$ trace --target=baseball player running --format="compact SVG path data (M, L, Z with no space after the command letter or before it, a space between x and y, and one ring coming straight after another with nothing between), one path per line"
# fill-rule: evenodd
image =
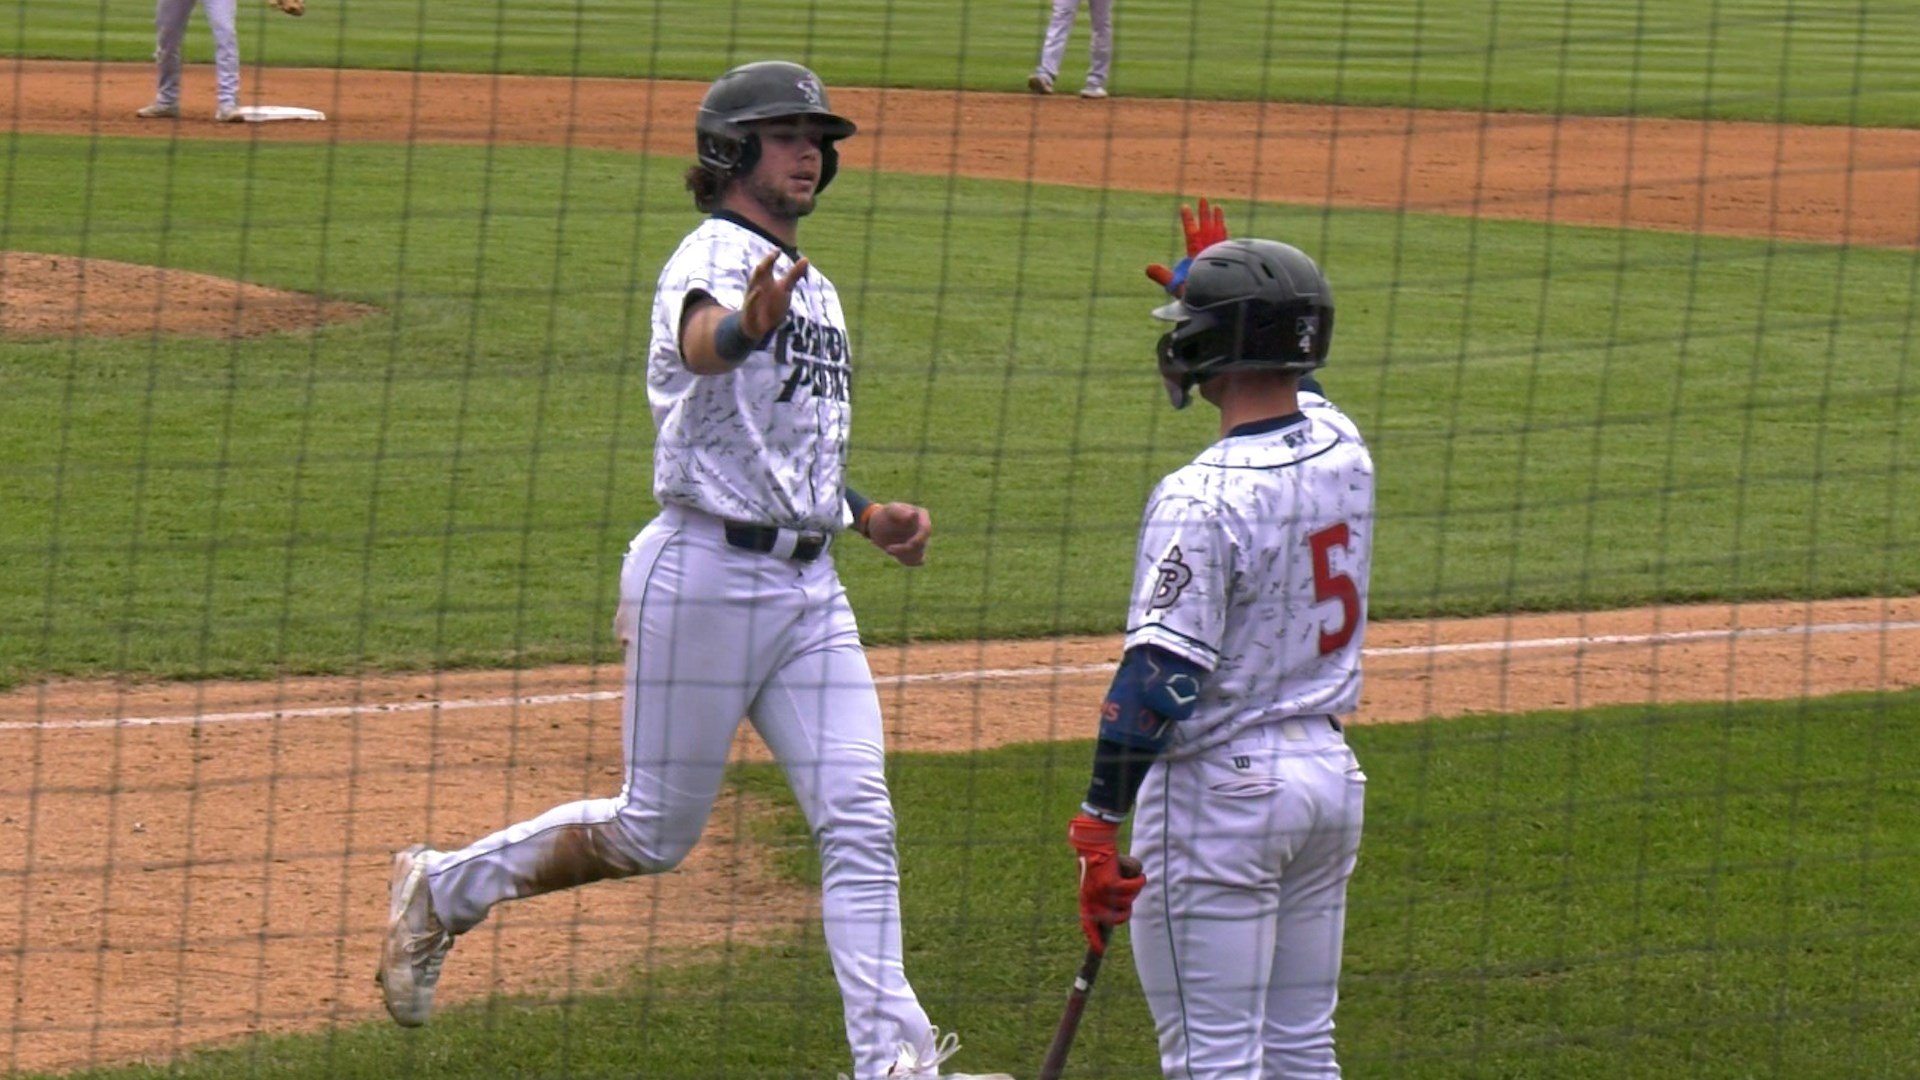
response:
M745 715L782 766L820 850L824 925L858 1080L936 1077L959 1043L931 1025L904 973L893 812L883 769L883 728L874 684L833 558L848 525L905 566L922 563L931 527L928 511L914 504L870 502L843 484L851 408L849 337L837 291L796 249L798 225L836 175L838 141L855 134L855 123L831 111L820 79L797 63L759 62L728 70L707 91L695 124L698 162L685 181L697 207L711 215L686 236L659 274L646 379L656 429L654 492L662 511L634 539L625 558L615 629L626 645L623 727L626 781L618 796L563 805L453 852L414 846L395 855L379 977L390 1014L407 1027L426 1022L442 963L455 941L503 901L610 878L670 871L695 845L717 797L736 727Z
M156 38L157 92L154 100L136 111L137 116L148 119L175 118L180 115L181 50L189 15L197 2L203 6L215 44L217 104L213 119L218 122L239 121L240 64L235 25L236 0L156 0L155 16Z
M1327 356L1335 314L1329 285L1312 259L1294 247L1268 240L1224 240L1224 224L1203 205L1198 221L1187 215L1190 256L1177 268L1150 267L1149 275L1180 297L1154 313L1174 326L1158 343L1159 369L1176 409L1195 391L1221 411L1221 439L1155 487L1145 511L1123 661L1104 702L1088 795L1068 834L1081 866L1080 917L1090 943L1100 949L1102 929L1127 921L1138 900L1132 940L1138 973L1155 1019L1164 1076L1201 1080L1338 1077L1332 1032L1349 880L1361 837L1365 780L1337 719L1358 706L1373 515L1373 466L1358 430L1308 376ZM1131 853L1143 863L1144 877L1124 880L1117 870L1116 830L1133 813Z

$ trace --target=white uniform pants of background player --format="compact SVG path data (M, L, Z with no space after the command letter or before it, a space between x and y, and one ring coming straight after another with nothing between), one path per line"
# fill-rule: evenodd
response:
M431 861L429 876L433 907L449 930L470 930L500 901L567 888L597 879L664 872L679 864L696 843L717 798L737 724L746 715L782 766L820 848L825 936L837 978L858 1078L880 1077L895 1060L898 1044L927 1045L930 1024L904 974L894 820L884 773L883 729L876 691L848 602L829 555L808 564L728 546L717 519L671 506L637 536L624 561L617 628L627 643L623 721L627 781L618 797L572 802Z
M1083 0L1089 8L1092 32L1090 51L1090 66L1085 85L1090 88L1104 88L1110 75L1113 46L1111 13L1114 0ZM1081 0L1052 0L1051 18L1044 40L1038 69L1050 82L1058 78L1068 41Z
M236 0L156 0L155 24L156 28L157 102L169 105L179 105L182 62L182 45L191 11L197 1L203 8L214 38L218 105L230 108L238 105L240 94L240 64L235 25Z
M1266 1080L1339 1077L1332 1034L1349 882L1356 860L1363 822L1365 778L1344 739L1324 717L1291 719L1250 729L1228 744L1190 758L1162 760L1145 779L1135 812L1132 849L1149 880L1136 904L1130 937L1138 971L1156 1023L1164 1076L1184 1080Z

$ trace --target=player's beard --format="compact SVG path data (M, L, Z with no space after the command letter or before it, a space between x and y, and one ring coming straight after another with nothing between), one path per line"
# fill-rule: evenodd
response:
M795 221L810 214L815 207L815 195L812 191L800 196L795 195L785 188L784 178L778 182L754 176L748 179L747 194L771 215L782 220Z

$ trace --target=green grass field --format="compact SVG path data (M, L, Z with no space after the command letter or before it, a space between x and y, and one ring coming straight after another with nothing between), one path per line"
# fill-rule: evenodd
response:
M19 137L12 149L38 166L15 174L1 246L169 265L380 304L387 314L320 333L249 340L54 341L0 345L0 549L18 570L0 582L0 674L136 672L184 676L576 660L604 654L618 558L650 513L650 430L640 378L657 264L694 218L678 188L679 162L529 149L201 144ZM1233 208L1240 228L1291 237L1323 256L1338 290L1342 332L1325 382L1373 440L1382 484L1373 609L1381 617L1599 607L1705 597L1888 594L1920 588L1912 483L1914 260L1911 254L1353 212L1324 215L1269 205ZM807 230L808 252L844 287L855 337L859 403L852 482L874 494L923 501L939 523L931 565L910 575L857 545L843 560L867 632L878 639L1023 635L1116 630L1128 588L1136 518L1153 481L1211 441L1210 410L1169 411L1151 364L1153 291L1138 266L1171 243L1167 199L1051 190L851 173ZM266 199L317 174L332 177L317 206Z
M1124 0L1116 5L1116 92L1132 96L1223 98L1912 126L1920 112L1920 9L1910 4L1789 0L1682 0L1662 5L1394 0L1271 4L1248 0ZM710 79L730 63L776 55L810 63L832 84L1018 90L1035 62L1048 8L1044 0L985 0L960 4L849 0L827 4L704 3L697 0L504 0L468 5L314 0L306 17L294 21L253 2L241 4L242 58L250 64ZM0 3L0 54L138 62L152 55L151 8L139 3L5 1ZM1083 11L1062 77L1075 86L1086 66L1087 21ZM189 34L189 59L206 61L212 50L197 16Z
M1339 1040L1348 1075L1416 1080L1500 1076L1571 1080L1670 1075L1706 1078L1905 1076L1920 1027L1911 1007L1920 982L1920 697L1909 694L1781 704L1529 715L1362 728L1351 735L1369 775L1366 840L1352 890ZM845 1067L837 997L822 944L814 932L794 941L738 942L709 963L683 970L636 972L627 986L585 994L566 1005L506 999L446 1012L417 1035L379 1024L207 1053L171 1067L89 1071L88 1077L494 1078L499 1077L820 1078ZM1064 823L1083 792L1088 744L1068 742L967 756L897 756L891 768L901 819L909 972L935 1020L959 1030L968 1048L956 1065L1033 1075L1080 949ZM1126 951L1118 948L1093 999L1070 1075L1120 1079L1157 1077L1151 1028ZM786 799L778 773L757 768L737 778L742 787ZM785 836L805 848L797 821Z
M618 558L648 516L651 425L639 376L656 268L692 220L674 159L552 149L83 139L0 133L0 247L173 266L378 305L381 315L306 337L0 342L0 688L48 675L235 677L607 659ZM1234 203L1235 233L1281 235L1322 258L1339 295L1340 333L1324 382L1369 435L1380 470L1373 615L1411 617L1739 598L1912 594L1918 590L1920 258L1911 252ZM1353 896L1339 1034L1348 1075L1362 1078L1905 1077L1920 1030L1920 693L1744 705L1445 719L1351 733L1371 777L1366 842ZM1137 515L1152 482L1211 441L1211 410L1169 411L1153 372L1144 263L1174 252L1171 198L847 171L803 234L806 249L840 286L854 332L858 409L851 480L870 494L925 502L939 523L929 566L907 574L859 544L840 562L872 641L1117 631L1123 615ZM1920 8L1908 3L1683 0L1669 5L1118 0L1120 94L1920 126ZM832 83L1019 90L1039 42L1044 2L772 4L530 0L471 6L317 0L299 22L250 2L241 9L246 63L707 79L730 63L774 54L809 61ZM839 1003L816 927L791 940L740 941L685 968L636 971L561 1004L508 997L448 1011L420 1034L372 1023L84 1074L105 1078L823 1077L846 1067ZM932 1014L967 1040L960 1067L1033 1072L1079 952L1064 824L1085 788L1087 745L895 758L910 972ZM152 51L151 4L0 2L0 55L143 62ZM1072 1076L1156 1077L1150 1024L1123 945L1094 999ZM813 875L806 835L789 808L760 836L799 882ZM734 783L787 805L778 773L754 767ZM1085 70L1084 14L1063 81ZM196 14L188 59L211 52Z

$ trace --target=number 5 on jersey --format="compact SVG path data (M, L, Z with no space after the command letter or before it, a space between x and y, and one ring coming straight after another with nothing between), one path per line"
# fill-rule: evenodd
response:
M1319 634L1318 645L1319 654L1324 656L1344 648L1352 639L1358 627L1360 616L1360 602L1358 590L1353 578L1344 572L1336 573L1332 570L1330 552L1333 548L1348 549L1351 542L1349 526L1342 522L1310 534L1308 538L1312 554L1315 598L1317 604L1338 600L1341 607L1341 618L1337 629L1330 631L1323 625Z

